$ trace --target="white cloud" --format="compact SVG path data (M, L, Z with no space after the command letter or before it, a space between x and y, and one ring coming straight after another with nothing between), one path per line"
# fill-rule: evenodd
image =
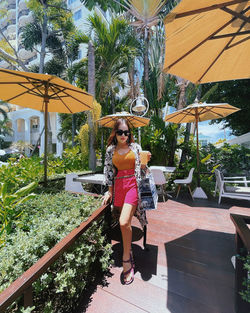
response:
M223 123L209 125L209 121L204 121L206 122L200 122L198 126L199 133L209 137L211 142L215 142L219 140L220 139L229 139L233 138L234 136L231 135L231 131L229 128L223 129Z

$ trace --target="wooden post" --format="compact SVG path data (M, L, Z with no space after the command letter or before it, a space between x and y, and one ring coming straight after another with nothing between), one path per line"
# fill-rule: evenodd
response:
M33 294L32 285L30 285L24 292L24 308L26 308L30 306L30 308L33 304Z

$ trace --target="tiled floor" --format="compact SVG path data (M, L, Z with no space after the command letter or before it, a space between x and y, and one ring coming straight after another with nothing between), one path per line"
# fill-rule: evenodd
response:
M183 201L168 200L160 203L157 210L148 212L148 242L149 251L144 251L142 247L142 235L136 219L133 223L133 251L136 263L136 273L134 282L127 286L121 284L120 277L122 269L121 257L122 249L119 231L113 233L114 265L111 269L111 274L105 286L98 286L89 299L88 307L80 312L95 313L136 313L142 312L159 313L163 312L180 313L234 313L234 271L231 259L235 252L234 239L234 227L229 216L231 210L248 215L250 214L249 203L243 203L243 208L234 207L229 210L231 206L229 202L219 207L215 203L198 201L187 203Z

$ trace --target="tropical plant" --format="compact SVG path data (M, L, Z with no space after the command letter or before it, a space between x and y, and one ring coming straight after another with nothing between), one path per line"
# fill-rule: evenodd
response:
M57 136L60 141L67 142L68 145L72 140L72 115L64 113L60 113L59 116L61 127L59 131ZM76 131L77 130L79 130L82 124L86 123L87 118L85 112L80 112L78 113L74 113L76 126L75 124Z
M5 274L0 276L0 293L27 270L60 241L74 229L78 227L83 221L88 219L92 212L100 206L100 199L93 199L93 197L83 196L76 197L67 193L63 192L54 195L50 194L44 194L38 195L33 199L24 203L19 206L19 210L24 212L15 224L15 228L12 233L8 235L8 240L5 246L0 249L0 272ZM85 288L103 271L107 270L110 264L110 258L112 251L111 246L106 239L105 233L106 225L103 220L93 223L89 229L53 264L49 268L44 274L33 283L33 288L35 311L39 313L51 312L73 312L77 303ZM22 312L23 307L22 299L18 298L16 302L7 309L6 313Z
M250 132L250 125L249 121L250 117L249 105L250 93L250 82L249 78L244 80L237 80L206 84L202 85L202 100L205 96L207 98L203 99L208 102L217 103L228 103L241 109L241 110L224 118L216 120L212 120L210 124L223 122L224 128L229 127L234 135L238 136Z
M67 8L65 1L59 0L48 0L44 1L30 0L27 3L28 8L33 12L33 21L30 23L24 26L22 34L22 43L26 50L35 50L40 56L40 60L38 72L43 74L45 70L49 73L59 75L62 73L68 60L66 54L65 48L67 47L67 40L73 33L75 29L72 18L72 14ZM45 68L45 58L48 53L52 54L53 58L48 61Z
M0 244L4 243L6 239L6 235L11 233L12 226L16 219L24 212L17 206L35 197L35 195L30 193L35 187L37 183L33 182L28 185L18 190L13 193L8 193L7 183L0 183Z
M101 15L94 14L88 18L89 26L89 32L88 36L79 32L78 31L72 39L72 47L85 42L88 46L88 60L81 60L78 64L74 64L68 71L68 76L80 86L95 96L97 100L102 106L102 114L108 114L115 111L116 97L120 91L126 86L122 74L127 72L129 61L136 53L136 41L133 35L131 37L130 29L125 19L117 18L112 16L108 19ZM96 142L94 124L91 113L88 111L89 141L89 168L95 171L96 157L95 148ZM88 81L85 80L88 76Z
M250 303L250 279L249 275L246 277L244 277L242 285L243 288L242 289L239 293L244 301ZM239 257L243 262L243 267L247 272L248 274L250 271L250 254L249 254L245 257L236 256Z

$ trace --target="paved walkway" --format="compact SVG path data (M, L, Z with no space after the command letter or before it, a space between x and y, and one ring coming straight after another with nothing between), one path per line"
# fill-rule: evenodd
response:
M234 313L234 269L230 258L235 254L234 237L234 227L229 217L230 209L224 207L216 208L216 203L209 206L196 206L200 203L196 201L190 205L172 200L159 204L158 209L147 213L149 222L148 229L148 242L149 251L143 251L142 246L142 235L136 220L133 223L133 250L136 263L136 273L134 282L128 286L122 285L120 281L120 274L122 270L121 256L122 250L119 231L113 233L114 265L111 269L111 274L105 286L98 286L95 292L91 295L87 309L81 312L94 313L140 313L144 312L157 313ZM240 212L244 214L250 213L250 209L244 208L238 208ZM238 209L234 207L234 213Z

